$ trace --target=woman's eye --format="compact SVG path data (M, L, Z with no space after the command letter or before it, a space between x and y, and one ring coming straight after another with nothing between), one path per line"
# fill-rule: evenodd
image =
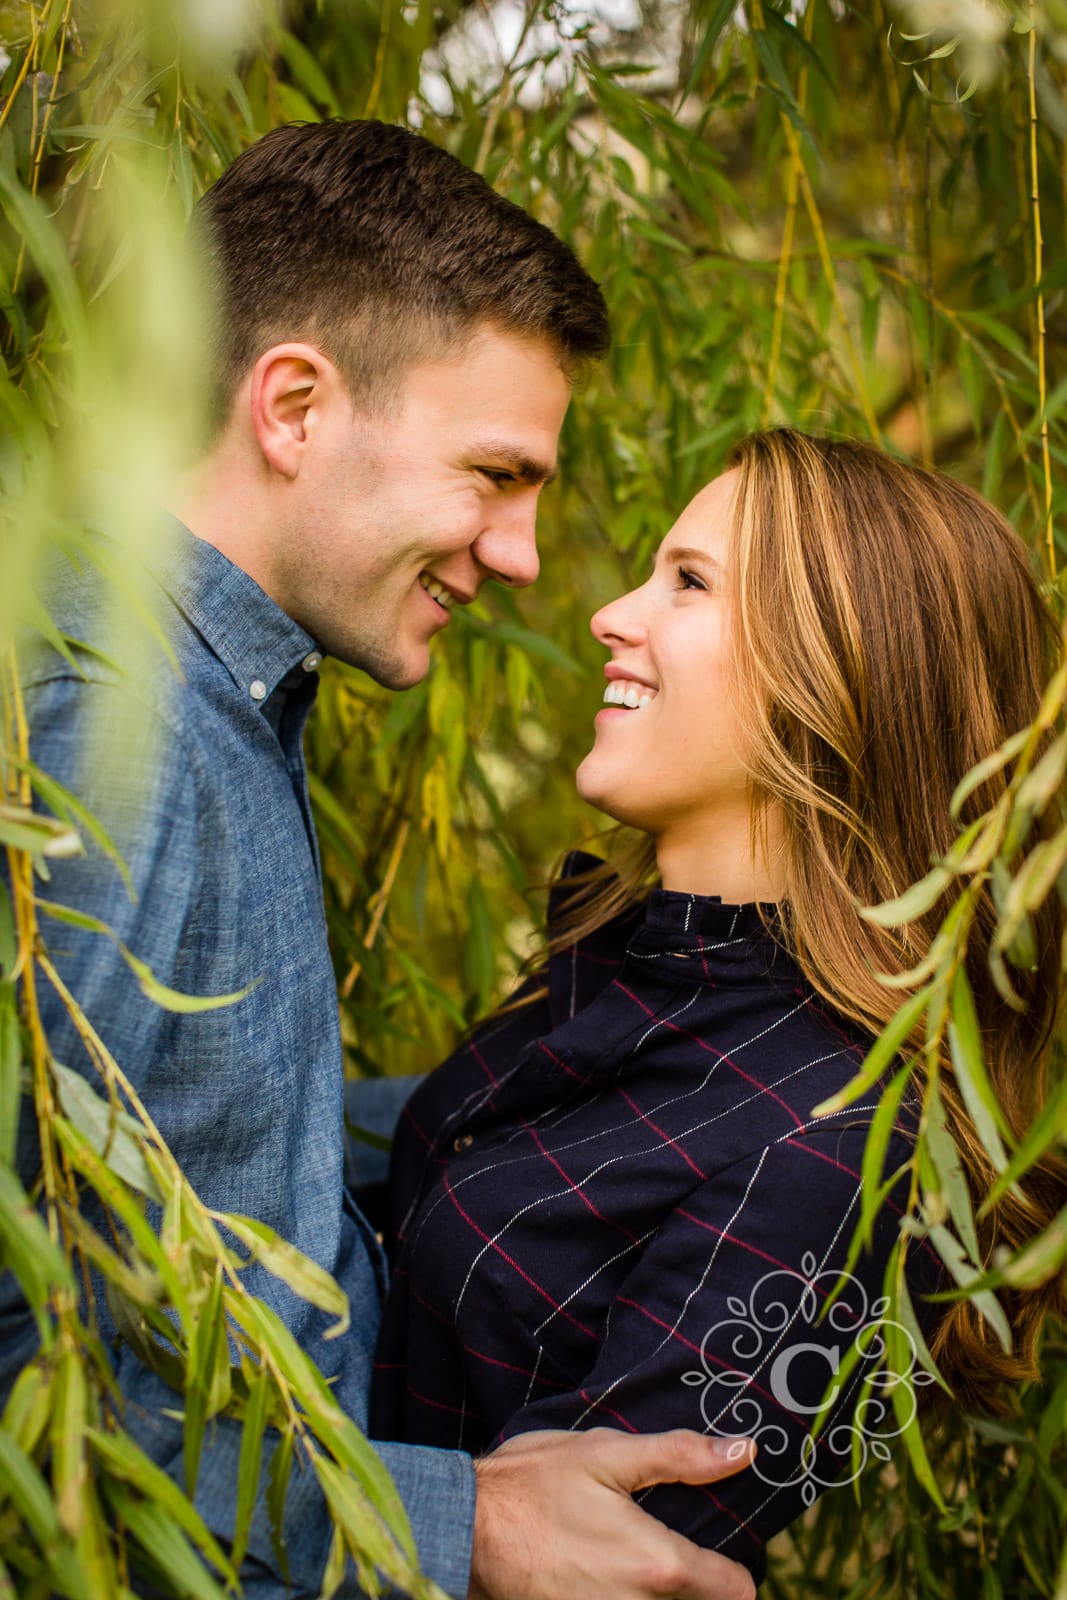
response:
M678 580L678 587L684 590L692 589L702 591L706 590L706 585L701 578L686 568L679 566L677 570Z

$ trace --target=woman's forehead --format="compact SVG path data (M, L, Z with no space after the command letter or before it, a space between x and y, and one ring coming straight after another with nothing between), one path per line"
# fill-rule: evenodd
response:
M684 509L665 538L663 548L676 545L703 552L712 557L721 557L730 527L732 502L739 477L739 469L731 468L714 479L700 490Z

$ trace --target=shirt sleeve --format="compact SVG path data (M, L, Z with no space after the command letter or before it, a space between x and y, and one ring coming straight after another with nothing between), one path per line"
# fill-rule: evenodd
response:
M472 1459L465 1453L404 1444L374 1443L406 1508L422 1572L456 1600L464 1600L468 1588L475 1505L475 1479ZM256 1600L314 1600L319 1595L332 1532L329 1514L315 1475L296 1451L283 1512L283 1537L288 1560L288 1585L278 1570L266 1500L271 1459L279 1439L274 1430L266 1430L260 1488L249 1531L248 1552L241 1569L243 1594ZM159 1377L123 1351L118 1378L128 1401L125 1424L137 1443L181 1485L183 1480L182 1425L174 1413L175 1397ZM228 1416L215 1417L205 1436L194 1501L207 1526L224 1545L232 1541L241 1441L241 1426ZM365 1593L350 1562L335 1600L361 1600Z
M388 1470L407 1511L422 1571L456 1600L464 1600L469 1584L476 1490L473 1460L467 1453L399 1443L375 1442L375 1448Z
M84 828L85 855L49 861L49 881L36 885L41 897L98 918L169 988L189 988L185 973L204 863L202 831L211 827L211 786L198 772L196 751L174 729L111 683L57 674L26 689L34 763L87 805L124 859L129 880ZM41 932L58 972L166 1132L181 1095L169 1046L170 1014L147 997L113 939L42 915ZM407 1508L422 1569L448 1593L462 1598L468 1583L475 1494L473 1462L461 1452L383 1444L377 1447ZM243 1579L255 1600L283 1600L287 1594L317 1596L331 1533L325 1502L311 1473L294 1480L285 1515L291 1589L276 1568L265 1505L257 1505ZM177 1397L124 1348L116 1356L116 1379L127 1401L126 1425L149 1455L182 1482L181 1429L168 1415ZM233 1533L241 1431L229 1418L217 1418L205 1443L195 1502L211 1529L226 1542ZM8 1387L37 1344L31 1319L10 1273L0 1275L0 1395ZM37 986L44 1026L55 1057L101 1087L61 997L43 978ZM392 1081L361 1121L389 1133L412 1084ZM20 1167L24 1181L32 1181L40 1161L31 1106L20 1130ZM352 1568L338 1594L344 1600L363 1594Z
M58 675L30 686L26 692L34 762L42 772L76 796L95 818L125 863L127 877L86 826L80 825L85 854L47 861L48 879L35 885L41 899L93 916L111 930L115 938L39 914L40 933L58 974L138 1090L147 1088L170 1015L148 998L115 943L119 940L167 986L182 988L182 942L188 914L198 892L198 806L192 762L170 732L130 695L108 683ZM55 1059L84 1074L98 1090L101 1085L62 997L44 977L36 986L43 1022ZM24 1180L32 1178L37 1159L36 1141L22 1132L19 1169Z
M396 1077L350 1080L345 1084L345 1182L353 1192L384 1183L388 1177L390 1150L361 1137L361 1133L370 1133L377 1140L392 1142L399 1119L410 1096L424 1080L425 1074L415 1074Z
M832 1484L852 1480L851 1449L858 1428L862 1461L880 1457L874 1441L898 1431L891 1409L879 1404L877 1384L856 1411L877 1350L845 1376L847 1353L871 1339L862 1330L878 1323L884 1272L897 1235L898 1215L886 1206L876 1222L873 1249L861 1257L837 1302L821 1316L846 1260L860 1205L860 1166L866 1127L813 1130L762 1148L698 1188L668 1216L610 1307L594 1364L579 1387L535 1402L510 1419L501 1438L540 1428L588 1429L600 1425L642 1434L678 1427L757 1440L756 1462L735 1476L705 1487L657 1486L638 1497L648 1511L704 1547L715 1549L762 1573L764 1544ZM894 1135L889 1159L903 1160L908 1146Z

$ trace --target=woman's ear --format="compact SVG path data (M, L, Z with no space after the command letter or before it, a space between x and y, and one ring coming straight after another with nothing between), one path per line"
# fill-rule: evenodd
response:
M295 479L300 472L321 411L329 406L343 389L337 369L325 355L310 344L296 343L274 346L261 356L253 369L249 401L252 426L259 449L268 467L286 479Z

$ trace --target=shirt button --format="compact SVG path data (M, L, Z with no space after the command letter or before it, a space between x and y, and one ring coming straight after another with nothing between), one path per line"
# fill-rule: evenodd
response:
M469 1134L465 1134L456 1137L453 1142L453 1151L458 1154L463 1152L469 1148L473 1142L473 1135Z
M321 652L315 651L311 651L303 660L301 664L304 671L308 673L316 671L322 663L323 658Z
M265 684L262 680L256 679L250 684L249 691L252 698L258 702L263 700L267 694L267 689Z

